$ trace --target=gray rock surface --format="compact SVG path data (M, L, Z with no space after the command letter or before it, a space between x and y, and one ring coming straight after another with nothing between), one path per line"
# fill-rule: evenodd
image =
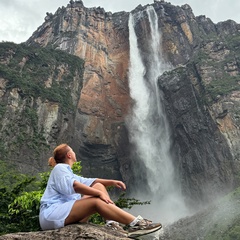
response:
M96 240L119 240L130 239L127 236L119 232L110 229L104 226L102 227L98 225L88 224L75 224L73 225L69 225L63 228L58 229L54 230L43 231L33 232L22 232L9 234L1 236L0 237L1 240L8 240L12 239L17 240L27 240L32 239L37 240L56 239L60 240L64 239L75 240L89 239Z

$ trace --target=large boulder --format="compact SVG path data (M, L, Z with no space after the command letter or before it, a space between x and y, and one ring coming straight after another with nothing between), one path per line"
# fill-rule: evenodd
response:
M72 224L74 225L69 225L63 228L58 229L54 230L43 231L33 232L22 232L9 234L1 236L0 237L1 240L8 240L12 239L16 240L20 239L22 240L26 239L27 240L32 239L36 240L57 239L59 240L64 239L75 240L75 239L79 240L83 239L102 240L120 240L129 239L126 234L121 233L117 231L112 230L104 226L102 226L91 224Z

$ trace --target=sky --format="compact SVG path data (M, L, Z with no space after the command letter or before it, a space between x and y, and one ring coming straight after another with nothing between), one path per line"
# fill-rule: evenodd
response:
M54 14L59 7L66 6L69 2L69 0L0 0L0 41L9 41L19 43L26 41L32 34L44 21L47 12ZM240 0L169 0L171 1L164 0L172 3L171 4L180 6L186 3L190 5L195 16L204 15L209 18L215 23L231 19L240 24L240 16L239 12L240 8ZM140 4L144 5L153 3L153 0L83 0L84 6L87 7L103 7L107 11L115 12L124 11L131 11Z

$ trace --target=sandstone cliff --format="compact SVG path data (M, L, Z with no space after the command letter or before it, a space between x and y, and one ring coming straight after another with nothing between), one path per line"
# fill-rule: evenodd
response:
M126 116L130 100L129 96L127 80L128 56L127 25L128 13L120 13L114 14L105 12L103 8L96 8L88 9L84 7L82 1L70 2L67 7L59 8L55 14L46 18L44 23L33 35L26 43L30 45L40 44L42 46L52 46L55 48L64 50L85 60L85 67L83 88L79 94L80 98L78 105L78 109L75 121L75 130L74 139L71 144L76 149L83 166L83 172L89 175L94 175L101 176L104 171L105 178L113 176L121 178L119 167L122 167L121 160L127 158L127 150L123 149L128 145L117 147L127 141L124 124L124 117Z
M169 3L156 1L152 5L157 13L159 29L162 34L162 43L164 59L171 64L173 70L159 77L159 88L164 94L164 102L171 129L173 143L171 148L177 170L179 171L184 192L190 201L209 200L216 193L232 187L236 178L234 170L239 169L239 115L238 111L239 99L238 77L239 73L239 25L232 21L228 21L216 24L204 16L195 17L189 5L174 6ZM55 14L47 14L45 21L33 34L26 43L28 46L60 49L84 59L85 67L82 84L78 74L74 74L70 84L66 86L71 92L73 106L73 112L58 115L59 105L52 101L42 103L41 99L30 101L30 106L38 109L38 119L37 124L42 127L44 138L51 147L59 142L66 141L73 147L82 162L84 175L89 176L122 178L128 185L132 171L128 133L125 124L125 119L133 103L130 97L128 82L129 50L128 13L124 12L114 13L106 12L101 8L85 8L82 1L72 1L65 7L59 8ZM144 10L146 6L139 5L132 13L139 12L141 17L135 27L143 60L147 67L148 61L148 48L149 24ZM5 91L5 80L3 76L1 80L2 98L12 102L16 109L20 109L19 92L15 87ZM36 164L40 164L38 169L42 168L46 161L46 154L35 157ZM51 74L47 76L46 86L50 85L53 78ZM20 70L26 60L24 56L18 63ZM3 58L4 64L11 58L11 48L7 58ZM59 70L59 74L68 72L60 67L54 67ZM22 154L18 155L19 162L23 161ZM4 146L4 150L10 150Z

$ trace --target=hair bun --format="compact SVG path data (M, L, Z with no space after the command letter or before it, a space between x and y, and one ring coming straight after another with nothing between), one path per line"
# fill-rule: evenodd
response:
M48 161L48 165L52 167L53 167L57 164L54 158L55 157L50 157Z

